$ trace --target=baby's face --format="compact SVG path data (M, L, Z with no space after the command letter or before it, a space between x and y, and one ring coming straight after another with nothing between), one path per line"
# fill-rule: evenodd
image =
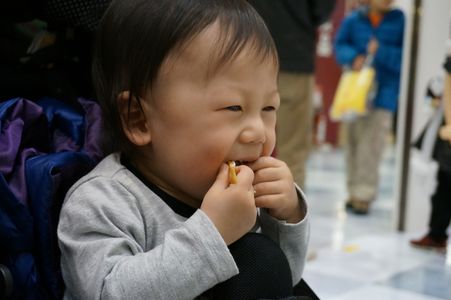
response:
M151 174L151 180L168 192L179 199L195 205L200 205L202 199L215 180L220 166L229 160L240 161L246 163L271 154L275 145L276 110L279 106L279 96L277 88L277 68L272 59L258 61L252 51L243 51L236 59L206 79L210 47L214 47L215 28L212 28L201 34L173 59L169 59L163 66L151 92L146 99L150 106L146 111L152 136L149 157L151 162L146 171Z

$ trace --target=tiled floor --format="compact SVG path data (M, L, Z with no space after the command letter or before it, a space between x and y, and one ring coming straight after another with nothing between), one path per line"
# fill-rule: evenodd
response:
M363 299L368 300L377 299L418 300L451 299L451 250L446 255L414 248L409 245L409 239L418 237L425 232L413 234L401 233L394 230L392 218L394 202L393 198L394 160L393 149L389 148L385 153L381 171L380 193L368 216L361 216L348 213L344 208L344 201L346 197L343 152L337 149L324 149L313 152L309 160L306 187L306 193L309 199L312 226L310 248L317 256L308 262L304 274L304 278L321 299L346 300Z

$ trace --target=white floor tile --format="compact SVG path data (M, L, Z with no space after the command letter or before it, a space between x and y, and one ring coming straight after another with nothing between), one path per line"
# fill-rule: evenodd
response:
M369 215L363 216L348 213L344 207L344 202L346 198L344 154L341 150L331 149L312 153L307 168L306 194L308 199L311 222L311 237L310 246L317 254L315 259L307 263L304 274L304 278L321 299L360 299L370 300L375 299L425 300L440 299L451 299L448 295L447 282L451 275L451 249L447 255L417 249L410 246L409 239L418 237L425 233L400 233L395 230L393 222L394 200L394 149L389 147L385 153L380 171L381 175L379 194L372 206ZM441 293L434 293L432 289L438 284L441 285ZM415 284L410 284L413 279Z
M433 300L443 300L443 299L419 294L407 291L401 290L396 289L389 287L374 285L370 285L368 286L364 286L344 294L336 297L326 298L321 298L324 300L363 300L361 299L370 300Z

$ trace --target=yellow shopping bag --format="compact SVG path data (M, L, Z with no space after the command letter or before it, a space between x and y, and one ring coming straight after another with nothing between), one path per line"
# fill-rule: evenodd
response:
M365 66L359 71L354 71L348 70L343 72L340 78L338 86L335 94L330 112L330 117L332 120L339 121L348 120L367 114L369 95L373 86L375 75L375 71L373 67L369 66Z

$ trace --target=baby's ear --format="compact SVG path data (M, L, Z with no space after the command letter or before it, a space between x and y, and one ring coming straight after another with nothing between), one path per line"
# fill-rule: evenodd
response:
M129 91L122 91L118 96L117 100L118 108L123 129L125 134L130 141L134 144L138 146L143 146L148 144L151 140L151 133L147 122L147 118L144 109L144 103L139 104L137 98L130 99L130 95Z

